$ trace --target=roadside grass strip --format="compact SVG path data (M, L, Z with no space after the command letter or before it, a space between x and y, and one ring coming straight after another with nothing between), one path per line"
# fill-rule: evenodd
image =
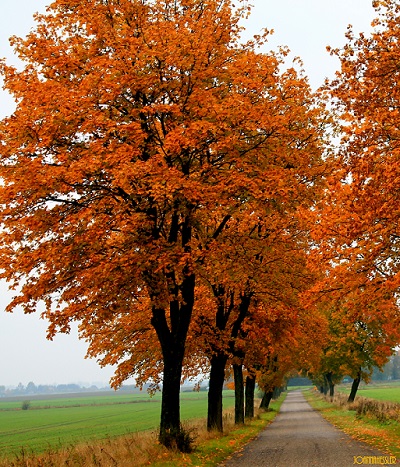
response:
M354 404L343 404L343 399L341 397L334 399L333 403L329 402L315 390L303 391L304 396L313 408L319 411L324 418L353 438L366 443L400 460L400 422L388 419L381 421L370 414L357 414L357 396Z

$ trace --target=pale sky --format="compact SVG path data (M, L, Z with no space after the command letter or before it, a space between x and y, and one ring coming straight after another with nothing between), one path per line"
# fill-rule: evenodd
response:
M347 25L352 24L355 31L368 33L374 14L370 0L252 0L254 7L252 15L245 25L249 34L258 34L262 28L274 29L275 33L270 39L268 49L276 50L279 45L287 45L294 55L303 59L305 71L313 88L320 86L326 77L333 77L339 63L326 52L326 46L338 47L344 45ZM46 340L46 323L39 319L39 314L24 315L20 312L9 314L3 311L10 298L6 285L0 283L0 385L15 386L20 382L25 385L32 381L36 384L47 384L80 383L84 384L107 383L113 372L111 368L101 369L94 360L85 360L86 344L78 339L76 330L69 335L59 335L51 342ZM50 0L0 0L1 11L0 20L0 57L7 57L7 63L18 63L8 43L10 35L25 36L34 25L33 14L37 11L43 12ZM13 101L5 92L0 90L0 117L13 112Z

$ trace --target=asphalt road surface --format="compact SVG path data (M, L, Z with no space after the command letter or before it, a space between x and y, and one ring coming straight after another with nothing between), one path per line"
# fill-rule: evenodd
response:
M330 467L344 467L357 465L376 464L379 459L373 460L369 456L387 456L387 455L352 439L323 419L320 414L312 409L300 391L294 391L288 393L279 413L272 424L267 427L256 439L248 444L243 450L221 465L225 467L260 467L264 466L273 467L309 467L313 466Z

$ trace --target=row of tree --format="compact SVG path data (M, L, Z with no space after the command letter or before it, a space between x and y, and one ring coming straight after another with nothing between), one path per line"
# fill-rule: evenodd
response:
M35 311L39 302L45 303L50 339L58 332L68 332L71 321L80 322L80 334L89 344L88 355L99 359L101 365L118 364L112 384L116 387L133 374L139 383L152 382L154 388L162 385L160 440L166 447L178 443L181 435L179 400L181 379L209 373L208 428L222 430L222 388L230 370L235 378L237 423L252 415L255 381L269 396L292 368L304 369L316 376L346 374L365 379L372 367L383 365L400 339L400 316L397 304L397 245L398 241L396 197L398 192L396 98L387 92L386 102L373 95L380 85L388 92L388 81L399 79L395 61L383 80L378 58L385 47L397 48L390 31L399 14L395 2L377 2L377 8L383 8L375 39L349 38L349 45L339 54L343 72L321 92L313 94L303 73L283 66L287 51L263 53L267 32L243 44L240 26L249 9L245 0L236 8L229 0L86 0L54 1L46 15L37 16L38 27L25 38L11 40L25 67L20 71L3 63L1 70L6 88L16 97L17 109L1 122L0 202L2 206L0 248L2 275L18 292L7 310L20 306L28 313ZM329 147L330 134L343 135L339 152ZM326 103L333 99L338 108L325 109ZM393 62L384 52L387 67Z
M383 381L400 380L400 352L398 349L397 352L390 358L388 362L383 368L379 369L375 368L371 377L371 381Z
M37 385L31 381L26 386L20 383L15 387L7 387L3 385L0 386L0 397L9 397L27 395L52 394L70 393L89 392L87 391L93 392L101 390L104 390L104 388L100 389L97 386L93 385L89 387L84 387L78 384L72 383L53 385L41 384Z
M372 367L368 366L368 360L365 364L364 368L361 363L362 378L355 377L353 380L351 390L348 398L348 402L353 402L355 398L361 379L368 383L370 381L387 381L400 380L400 351L398 351L393 355L391 356L386 364L378 367ZM331 399L334 395L335 385L342 382L349 382L349 376L343 374L345 367L343 364L341 368L341 372L337 370L336 373L331 369L335 367L333 365L330 367L324 367L329 369L325 373L322 371L313 376L313 382L323 394L327 395L329 393Z
M329 323L329 343L324 353L321 375L326 377L333 395L333 384L346 374L355 378L348 401L353 401L361 379L368 381L375 366L382 368L399 342L400 328L398 300L399 275L399 164L400 156L398 140L399 114L399 71L395 63L399 52L400 26L400 5L396 0L373 1L377 16L373 23L373 33L368 37L363 34L356 37L350 27L346 35L347 43L343 49L330 51L341 60L341 68L336 78L321 90L328 99L339 122L340 147L331 158L332 173L327 179L325 195L319 206L313 233L318 245L315 255L329 263L325 279L317 286L319 291L331 292L324 304Z

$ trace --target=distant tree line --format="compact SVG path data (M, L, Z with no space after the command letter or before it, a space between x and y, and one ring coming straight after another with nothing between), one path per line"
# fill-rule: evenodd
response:
M397 353L391 357L388 363L380 370L378 368L374 368L371 380L375 381L383 381L396 380L400 380L400 351L397 351Z
M80 385L72 383L68 384L50 385L37 385L33 382L29 382L25 387L22 383L19 383L17 387L13 388L9 388L3 385L0 385L0 397L24 396L27 395L53 394L68 393L72 393L89 392L100 391L109 388L100 388L95 385L91 385L90 387L84 387Z
M44 395L72 393L83 393L112 390L108 385L99 387L98 385L84 386L75 383L47 385L37 385L33 382L30 382L25 386L20 382L17 387L7 387L4 385L0 385L0 397L13 397L31 395ZM126 384L121 386L118 390L118 392L123 392L140 393L141 389L134 385L130 385ZM142 391L147 391L150 385L146 384L142 387Z

